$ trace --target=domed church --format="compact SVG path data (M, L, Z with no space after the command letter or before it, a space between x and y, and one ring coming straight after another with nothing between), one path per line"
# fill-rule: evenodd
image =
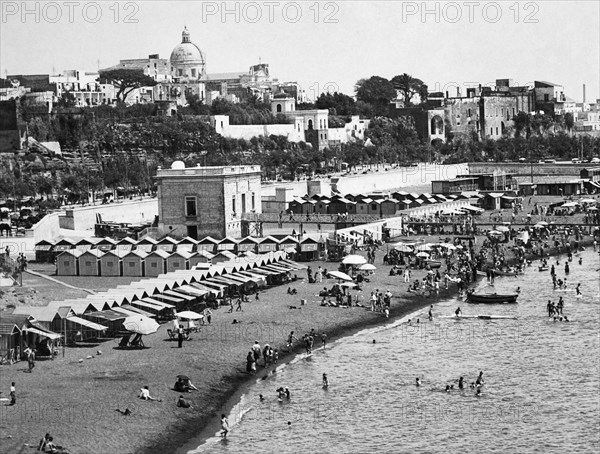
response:
M171 76L175 82L179 82L194 81L205 78L206 74L206 59L205 55L196 44L191 41L189 30L185 27L182 33L182 42L174 48L170 56Z

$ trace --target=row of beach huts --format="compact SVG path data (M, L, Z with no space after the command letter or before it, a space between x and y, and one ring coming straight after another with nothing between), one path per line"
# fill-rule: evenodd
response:
M246 258L245 260L224 262L201 269L181 270L160 275L156 277L132 282L104 292L95 293L84 298L51 302L44 307L17 306L11 314L3 314L0 318L0 357L10 362L19 361L26 346L35 347L41 357L44 351L52 352L58 340L69 343L94 339L98 340L117 337L123 335L123 321L128 317L141 315L159 320L167 320L174 316L175 312L189 309L200 310L209 302L221 299L227 295L251 292L258 288L280 284L294 278L291 274L307 267L286 258L286 252L280 251Z
M77 241L66 239L55 242L43 241L36 244L36 261L55 261L57 276L155 277L165 273L192 269L198 266L206 266L257 255L282 251L297 260L316 260L324 247L324 242L308 235L301 239L290 236L279 238L268 236L264 238L247 237L242 239L226 238L219 240L208 237L201 240L195 240L188 237L178 241L168 236L158 241L148 237L138 241L128 238L116 241L110 238L96 239L84 239Z

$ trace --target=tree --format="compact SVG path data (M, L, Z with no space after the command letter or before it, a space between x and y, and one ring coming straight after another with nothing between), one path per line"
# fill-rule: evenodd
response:
M359 80L356 84L355 89L357 100L366 102L378 107L381 111L381 108L387 108L391 100L396 97L396 92L391 82L382 77L376 76L372 76L371 78Z
M427 87L422 80L415 78L408 74L404 73L391 78L391 83L395 89L402 93L404 102L406 107L412 104L412 100L415 95L419 95L421 102L425 101L427 96Z
M115 69L102 72L97 80L98 81L106 81L114 85L118 89L117 94L117 103L124 103L128 95L136 89L143 87L151 87L156 85L158 83L151 77L146 75L141 71L126 69Z

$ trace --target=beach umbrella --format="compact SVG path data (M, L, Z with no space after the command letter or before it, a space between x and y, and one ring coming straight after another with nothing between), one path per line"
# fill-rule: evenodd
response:
M195 312L191 311L183 311L176 314L175 314L177 318L179 318L191 320L198 320L204 318L204 316Z
M430 251L432 248L432 244L426 243L424 244L420 244L415 247L415 250L418 251Z
M544 221L540 221L535 225L546 226L548 225L548 222Z
M359 270L368 271L372 271L376 270L376 267L374 265L368 263L361 265L359 268Z
M453 244L449 243L443 243L439 245L441 246L439 247L445 248L449 250L455 250L456 248Z
M508 232L510 229L507 227L503 225L502 226L498 226L496 230L499 232Z
M584 198L586 199L582 199L581 198L580 203L595 203L595 200L594 199Z
M328 276L334 277L334 278L346 281L353 281L353 280L350 276L345 273L338 271L331 271L327 273L330 275Z
M394 249L400 252L411 252L413 251L413 247L407 244L399 244L395 246L394 245Z
M503 233L497 230L493 230L488 233L491 235L503 235Z
M366 259L363 257L359 255L349 255L344 258L342 262L343 264L352 265L361 265L366 263Z
M184 380L190 380L188 376L186 375L177 375L177 377L176 378Z
M354 288L358 285L352 282L345 282L339 285L342 287L350 288Z
M158 330L159 324L154 320L148 317L141 315L127 317L123 322L123 327L128 331L136 333L145 335L153 333Z
M595 207L590 207L592 208L588 208L588 211L596 211L599 209Z
M578 205L580 205L576 202L566 202L568 203L564 203L561 207L574 207Z
M426 252L422 251L416 254L417 257L428 258L429 256L430 255Z

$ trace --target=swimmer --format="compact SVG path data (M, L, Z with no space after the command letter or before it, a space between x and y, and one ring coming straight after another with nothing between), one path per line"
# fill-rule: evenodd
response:
M265 400L263 395L261 393L259 396L259 400L262 402Z
M575 290L576 290L576 295L581 295L581 291L580 290L581 283L578 283Z
M461 376L459 379L458 383L458 387L459 389L463 389L464 387L463 381L463 377Z
M285 391L285 395L288 400L289 400L291 395L289 390L286 386Z
M323 375L323 387L326 388L328 387L328 379L326 374L324 372Z
M476 383L472 382L471 381L470 388L474 389L475 388L475 384Z
M482 396L481 391L481 389L477 389L476 395L477 397L481 397Z
M516 293L520 294L519 293L521 292L521 288L519 286L516 290Z
M461 316L462 315L462 311L461 311L460 307L458 307L455 312L455 315L457 318Z
M227 434L229 431L229 427L228 420L225 414L222 414L221 417L221 426L222 430L221 433L221 437L226 438Z
M446 385L445 392L450 392L450 386L448 385Z
M372 342L374 345L376 342L376 341L374 338Z
M483 378L483 373L484 372L480 371L479 375L476 381L476 385L483 385L485 382Z
M579 261L579 265L582 265L582 257L580 257L578 263Z
M421 382L419 378L417 376L415 383L415 384L417 387L421 386Z
M564 316L564 320L565 322L569 322L569 321L567 317L568 316Z

